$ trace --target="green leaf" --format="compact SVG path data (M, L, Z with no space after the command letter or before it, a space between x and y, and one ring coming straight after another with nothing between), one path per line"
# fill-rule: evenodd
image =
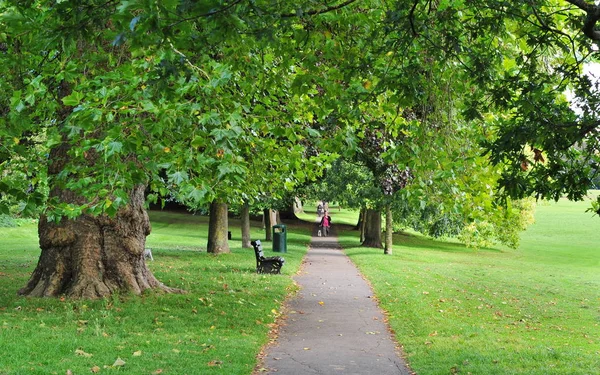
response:
M26 107L23 101L19 101L19 102L15 108L16 111L20 113L21 112L26 108Z
M169 174L169 182L180 185L183 182L188 180L188 174L184 171L178 171L171 174Z
M108 157L116 153L120 153L122 149L123 145L121 142L117 141L112 141L111 143L110 141L106 149Z
M76 91L73 91L70 95L66 96L62 99L63 104L67 106L75 106L79 105L79 104L84 97L84 94Z

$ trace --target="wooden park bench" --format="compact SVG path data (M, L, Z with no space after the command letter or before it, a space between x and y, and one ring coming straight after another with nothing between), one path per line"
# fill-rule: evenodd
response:
M281 269L285 262L285 259L279 256L269 257L265 257L263 251L261 241L258 240L250 242L254 248L256 259L257 265L256 272L262 274L266 273L273 274L281 274Z

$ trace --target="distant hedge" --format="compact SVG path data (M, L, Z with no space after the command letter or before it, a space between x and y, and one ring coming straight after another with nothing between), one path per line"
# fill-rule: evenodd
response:
M4 228L15 227L17 226L17 221L16 223L15 219L8 215L2 214L0 214L0 227Z

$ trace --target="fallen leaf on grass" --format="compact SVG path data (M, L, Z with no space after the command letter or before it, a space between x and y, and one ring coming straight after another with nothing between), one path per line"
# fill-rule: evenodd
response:
M96 366L93 367L89 370L93 373L97 373L101 370L100 367Z
M80 349L76 349L78 350L75 350L75 354L79 356L82 356L86 358L89 358L93 356L93 354L87 353L84 351Z
M156 371L152 372L152 375L158 375L162 373L164 371L161 369L157 369Z
M223 362L218 360L214 360L207 363L209 364L206 364L210 367L213 367L221 365Z
M142 355L142 351L140 350L133 352L133 354L131 354L135 357L138 357Z
M116 367L120 367L125 365L127 363L120 358L117 358L113 365L111 366Z

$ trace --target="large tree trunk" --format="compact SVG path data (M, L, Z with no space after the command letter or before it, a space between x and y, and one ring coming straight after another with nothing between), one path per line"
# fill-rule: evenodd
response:
M144 186L138 186L130 194L130 203L124 208L118 211L116 217L82 215L76 219L63 219L59 223L49 222L45 216L41 217L38 227L41 251L38 264L26 286L19 291L21 295L44 297L64 295L73 298L95 298L104 297L116 292L131 292L137 295L148 289L157 289L170 292L181 292L165 286L156 279L147 267L144 258L145 239L151 230L149 218L144 208ZM79 199L70 192L53 189L52 196L60 196L63 201L75 202Z
M230 253L230 249L228 243L228 211L227 204L217 201L213 201L210 206L209 219L209 227L207 252L216 254L225 253Z
M302 206L301 202L298 198L294 198L286 208L282 210L277 211L277 222L281 224L281 220L298 220L296 213L302 211Z
M378 248L382 248L381 233L381 212L377 210L368 209L366 213L365 234L365 238L363 242L361 246Z
M250 248L252 247L251 243L250 224L249 205L246 201L243 205L241 209L241 221L242 243L242 248Z
M268 209L264 209L263 212L263 217L265 229L265 241L272 241L272 218L271 211L273 210Z
M392 254L393 242L393 216L391 208L391 204L388 203L386 206L386 224L385 241L384 254Z

